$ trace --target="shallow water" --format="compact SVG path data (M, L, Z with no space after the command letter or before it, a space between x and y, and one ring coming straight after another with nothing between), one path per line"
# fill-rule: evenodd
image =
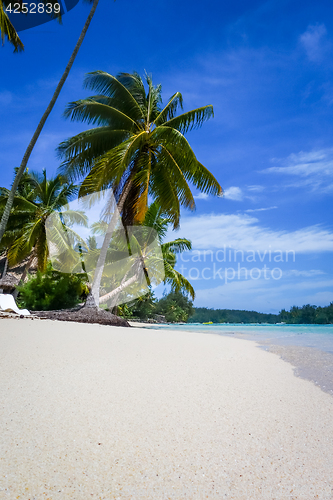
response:
M274 353L293 365L295 375L313 382L326 392L333 395L333 325L284 325L256 324L223 324L219 325L185 324L170 325L160 324L151 326L151 328L172 329L172 330L189 331L206 334L231 335L241 339L256 341L261 348Z

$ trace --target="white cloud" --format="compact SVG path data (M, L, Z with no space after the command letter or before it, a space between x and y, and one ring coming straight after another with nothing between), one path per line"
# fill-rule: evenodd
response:
M260 185L250 185L252 186L247 186L247 189L252 192L260 192L264 191L265 187Z
M262 211L266 211L270 210L279 208L276 206L271 206L273 207L260 208L254 209L248 209L244 211L247 213L258 212Z
M242 191L239 187L233 186L232 187L225 189L223 195L224 198L236 201L240 201L243 199L243 195Z
M200 193L197 195L193 195L194 199L201 200L207 200L209 197L210 196L206 193L202 193L204 192Z
M293 182L288 184L284 183L284 187L306 187L313 191L330 192L333 190L333 147L324 149L307 152L302 151L296 154L292 154L284 159L272 159L273 162L280 163L280 166L275 166L259 171L265 174L283 174L296 179Z
M318 174L328 176L333 176L333 147L321 150L306 152L301 151L297 154L292 154L282 161L286 165L279 167L277 166L266 169L260 172L269 173L282 173L290 175L297 175L303 177L307 177L314 174Z
M299 38L301 44L305 50L306 53L309 60L312 62L320 63L328 53L331 47L330 42L326 39L327 32L326 28L324 24L316 25L309 25L307 29Z
M201 289L196 291L196 298L195 305L203 307L254 310L262 312L267 312L272 311L277 312L283 308L289 310L293 305L300 306L305 304L328 305L332 300L332 293L330 289L333 285L333 280L291 282L290 280L285 281L282 276L280 281L268 280L236 280L223 285L212 288Z
M245 251L257 251L264 252L270 249L285 252L293 250L296 253L320 252L325 251L333 251L333 232L318 225L303 228L295 231L275 230L261 226L257 218L244 214L235 214L231 215L221 214L205 214L201 216L189 217L183 217L181 224L181 233L191 240L194 249L222 249L225 245L235 249L239 249Z
M326 274L324 271L318 270L307 270L309 271L303 270L298 270L294 269L292 270L285 271L282 273L286 276L305 277L312 278L310 277Z

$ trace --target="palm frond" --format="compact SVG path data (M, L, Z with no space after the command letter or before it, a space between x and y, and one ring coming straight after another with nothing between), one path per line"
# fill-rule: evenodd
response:
M165 107L159 114L156 118L153 123L156 126L162 125L162 124L171 119L174 118L176 112L179 106L182 110L183 108L183 100L182 95L180 92L176 92L170 99L168 103Z
M16 240L14 242L8 250L8 261L10 266L13 266L23 260L28 256L35 245L39 235L41 234L42 222L40 218L35 221L27 223L22 230L21 236Z
M132 96L136 102L140 109L142 119L144 119L146 115L147 100L144 85L142 79L138 73L134 72L131 74L122 72L117 75L118 80L128 91Z
M64 113L65 118L71 118L72 121L80 121L101 126L107 126L118 129L125 129L129 131L133 131L139 128L137 122L117 108L94 101L88 98L86 99L69 103Z
M96 71L87 74L84 83L84 87L98 92L108 97L113 98L118 102L118 108L124 112L134 120L138 120L143 119L142 110L141 106L135 98L135 94L128 89L127 80L123 73L114 78L114 76L102 71Z
M174 253L181 253L185 251L190 251L192 248L192 244L190 240L183 238L178 238L174 240L169 242L163 243L162 248L162 252L166 251L170 251Z
M79 225L84 227L88 227L88 218L84 211L67 209L65 212L60 212L61 215L67 227L69 227L74 224Z
M126 140L119 145L109 151L98 159L95 163L90 174L86 177L81 186L80 193L92 191L90 189L102 189L102 186L106 186L108 183L113 182L117 184L120 182L123 175L133 160L133 156L143 143L148 135L146 131L142 131Z
M217 195L222 195L223 191L219 183L210 171L199 162L197 162L197 167L193 173L192 180L193 184L201 191L208 194Z
M166 235L168 228L168 226L171 221L166 216L163 212L161 207L155 202L154 202L149 205L143 224L144 226L153 228L157 233L161 242Z
M164 261L165 265L165 278L164 282L170 284L172 291L186 291L191 296L194 301L195 298L195 292L193 287L189 281L180 273L176 270L168 262Z
M17 33L13 25L10 21L8 16L6 13L4 7L7 5L0 0L0 28L2 44L4 44L5 38L14 46L14 52L18 52L24 50L24 46Z
M180 205L178 197L171 179L165 169L161 168L157 168L154 172L154 176L151 177L150 190L152 194L153 192L155 202L163 207L164 213L167 214L175 230L179 225L180 209Z
M184 173L181 167L182 163L178 163L175 158L171 153L166 147L162 146L161 150L159 154L159 158L160 168L163 168L167 169L167 174L171 180L178 197L180 204L192 210L196 209L195 208L195 204L192 192L187 182L187 178L189 178L188 169Z
M61 143L57 149L58 157L65 159L59 168L60 173L67 176L72 181L89 173L95 159L99 157L120 144L129 137L130 133L126 130L122 129L118 130L113 130L108 127L100 127L96 129L91 129L77 135Z
M204 122L210 118L214 116L213 109L213 105L207 105L187 112L177 116L163 123L164 126L171 127L177 129L180 133L185 133L191 130L201 127Z

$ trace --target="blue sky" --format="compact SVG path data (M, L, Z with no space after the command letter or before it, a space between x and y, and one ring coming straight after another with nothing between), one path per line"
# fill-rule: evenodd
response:
M142 76L145 70L152 74L154 83L162 83L164 100L177 91L182 92L186 110L213 103L215 116L199 130L188 133L188 139L199 160L217 177L225 192L224 198L206 197L198 194L196 212L182 212L181 229L169 237L186 237L192 240L193 253L184 255L178 266L192 282L197 292L195 305L218 308L253 309L264 312L277 312L282 308L305 304L328 305L333 299L333 277L332 260L333 242L332 205L333 183L333 7L330 1L253 1L225 2L215 1L131 0L101 1L70 75L30 159L29 168L39 170L46 168L49 175L54 175L59 164L54 151L59 142L83 130L84 126L64 120L62 114L67 103L88 95L81 87L85 72L103 70L112 73L137 70ZM25 149L69 58L89 11L87 3L80 3L65 15L61 26L55 21L21 32L26 52L14 55L8 42L1 50L0 104L1 114L0 155L1 185L10 186L13 168L19 165Z

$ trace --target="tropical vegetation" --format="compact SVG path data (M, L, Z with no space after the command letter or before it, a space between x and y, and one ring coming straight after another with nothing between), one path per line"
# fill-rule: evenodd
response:
M308 304L301 307L294 306L290 308L289 313L284 309L280 311L279 315L280 321L285 322L289 324L333 324L333 302L331 302L329 306L323 307Z
M161 208L154 202L148 208L145 219L142 224L130 227L120 227L115 230L107 251L104 268L101 280L100 303L107 303L110 308L116 307L121 303L130 301L139 296L144 295L150 290L153 283L157 284L163 280L173 290L177 291L181 290L195 298L195 292L190 282L180 273L175 268L178 254L186 250L191 250L191 242L183 237L170 241L164 242L170 221L162 212ZM97 221L90 226L94 235L88 237L86 241L74 239L67 249L66 254L61 250L60 257L53 255L53 262L59 271L65 270L75 272L86 272L91 279L94 272L100 251L97 247L96 235L105 234L107 223L103 221ZM56 236L51 243L64 249L67 244L61 241L67 239L67 233L63 232L63 237L60 242L57 224L52 224L52 230ZM65 210L61 217L67 216Z
M6 8L9 3L7 0L0 0L0 29L2 44L4 44L5 38L12 44L14 48L14 52L22 51L24 48L24 46L8 16L6 12Z
M156 309L156 314L164 316L167 322L187 322L194 312L193 304L186 294L185 294L180 291L173 291L161 298L158 302Z
M1 36L2 44L4 44L6 38L14 48L14 52L18 52L24 50L24 46L15 28L11 22L7 13L8 11L10 12L15 9L15 18L19 14L25 16L27 12L27 4L23 4L23 2L16 3L11 0L0 0L0 32ZM61 16L55 8L55 4L58 8L58 0L39 0L41 1L38 3L51 4L53 9L49 9L49 5L45 11L51 20L55 18L61 23Z
M333 301L329 306L323 307L308 304L301 307L294 306L290 308L289 312L284 309L281 310L279 314L267 314L254 311L219 309L211 309L202 307L198 308L194 308L194 313L189 320L190 323L203 323L207 322L220 323L269 323L273 324L277 323L298 324L333 324Z
M86 283L87 279L86 275L82 274L76 274L60 273L52 268L50 262L44 272L38 271L35 275L30 275L27 282L18 287L19 296L18 297L18 305L31 311L40 311L57 310L71 308L76 306L85 299L89 291Z
M20 289L26 300L35 285L47 290L55 290L54 283L62 269L48 267L50 255L47 239L47 221L58 213L57 241L61 249L71 255L72 274L93 274L93 280L86 304L96 307L100 301L118 305L124 288L129 299L151 292L152 281L147 261L156 275L162 268L164 283L170 285L172 293L184 292L194 298L194 288L175 268L177 253L191 249L191 243L183 237L164 242L168 226L178 228L181 206L194 210L195 203L192 191L194 187L206 193L221 194L221 188L216 179L197 159L185 136L188 131L199 126L213 115L212 105L181 113L176 112L183 107L182 95L177 91L163 107L160 85L154 86L150 76L146 75L146 85L137 73L129 74L121 73L116 77L99 71L87 75L86 86L99 94L86 99L70 103L66 111L66 117L94 124L93 128L69 139L60 145L58 151L63 161L58 176L48 181L45 170L40 174L16 168L15 189L0 188L0 216L6 219L10 205L9 224L0 242L0 250L5 251L10 267L27 259L25 275L35 259L39 273ZM88 195L99 196L107 189L114 195L113 209L120 215L121 221L110 213L92 228L97 233L102 227L105 235L102 248L98 250L95 236L91 236L85 241L70 229L73 224L87 225L87 218L83 212L64 209L70 200ZM133 247L138 251L119 283L116 271L118 263L126 253L133 253ZM39 297L40 309L51 307L54 302ZM160 246L160 254L151 251L154 237ZM138 279L140 266L146 279L144 284ZM81 182L77 187L73 180ZM174 316L181 317L179 310Z
M176 115L177 111L183 107L183 100L180 92L175 93L163 108L161 93L161 85L154 86L151 77L146 75L147 92L143 81L138 74L121 73L116 77L101 70L86 75L85 87L95 91L97 95L70 103L65 112L65 116L74 120L86 122L96 126L63 142L58 149L59 155L63 160L60 172L73 181L78 179L82 180L79 197L111 188L115 196L118 210L125 226L143 223L147 212L149 196L154 200L176 228L179 224L181 205L194 211L195 203L191 189L192 185L204 193L220 194L222 190L216 179L197 159L185 136L187 131L200 126L213 115L212 105L202 107ZM86 304L95 307L99 304L99 292L105 260L116 222L112 218L98 259L91 292Z
M165 322L187 322L194 312L193 303L187 294L179 290L166 294L159 300L156 299L155 295L151 292L138 298L134 301L120 308L120 314L128 319L144 321Z
M46 231L46 222L49 216L55 212L59 211L72 199L77 195L78 188L72 183L68 183L66 179L60 175L48 180L45 169L42 173L25 171L15 195L13 207L10 215L8 228L4 235L1 248L6 249L9 266L14 266L28 258L26 272L35 258L38 268L42 272L46 270L49 254ZM86 217L81 211L66 211L66 223L68 227L74 223L86 226ZM0 215L4 209L10 192L5 188L0 188Z
M86 0L90 3L93 3L91 9L81 33L63 74L47 107L37 127L25 152L20 166L17 170L11 189L8 194L6 205L1 216L0 227L0 245L7 226L16 191L27 166L30 156L48 118L55 104L74 62L77 54L81 46L98 4L99 0ZM10 23L4 8L7 4L7 0L0 0L0 28L2 39L6 36L13 43L16 50L23 49L23 46L14 28ZM50 0L51 4L55 0Z
M59 174L54 179L47 179L46 170L41 174L26 170L17 190L7 230L2 241L2 250L6 251L9 266L13 266L25 260L25 270L22 277L22 283L34 261L37 266L37 274L29 277L28 282L19 287L20 303L31 310L47 310L56 307L72 307L85 298L79 285L85 283L84 291L88 292L88 276L85 267L94 269L99 252L95 235L90 235L85 241L70 228L74 224L87 225L87 215L82 211L70 209L67 203L76 197L78 187ZM107 302L118 306L120 292L115 279L119 271L118 262L129 254L129 250L137 250L146 264L152 241L156 238L161 251L153 253L153 265L158 265L163 271L162 279L175 291L182 291L194 298L195 294L191 283L175 269L178 253L191 249L191 242L183 237L164 243L170 221L155 201L149 206L143 224L136 226L136 231L128 240L128 229L120 231L120 236L115 232L108 250L101 286L102 293L101 302ZM52 261L57 268L50 266L50 228L48 224L51 217L51 227L55 229L54 214L58 214L59 222L62 229L67 229L64 233L66 241L62 243L71 259L71 272L61 272L64 261L58 263L55 257ZM6 202L8 190L0 187L0 215ZM148 286L149 294L151 289L151 276L150 275L144 285L139 287L139 295L145 295ZM91 228L96 235L105 226L105 222L93 223ZM124 294L131 300L132 288L128 285ZM73 297L69 298L67 291L73 283ZM154 267L150 267L148 272L154 274ZM134 279L137 288L138 277L134 274ZM111 293L106 291L111 282ZM136 288L134 296L139 296ZM133 262L138 261L137 256Z

